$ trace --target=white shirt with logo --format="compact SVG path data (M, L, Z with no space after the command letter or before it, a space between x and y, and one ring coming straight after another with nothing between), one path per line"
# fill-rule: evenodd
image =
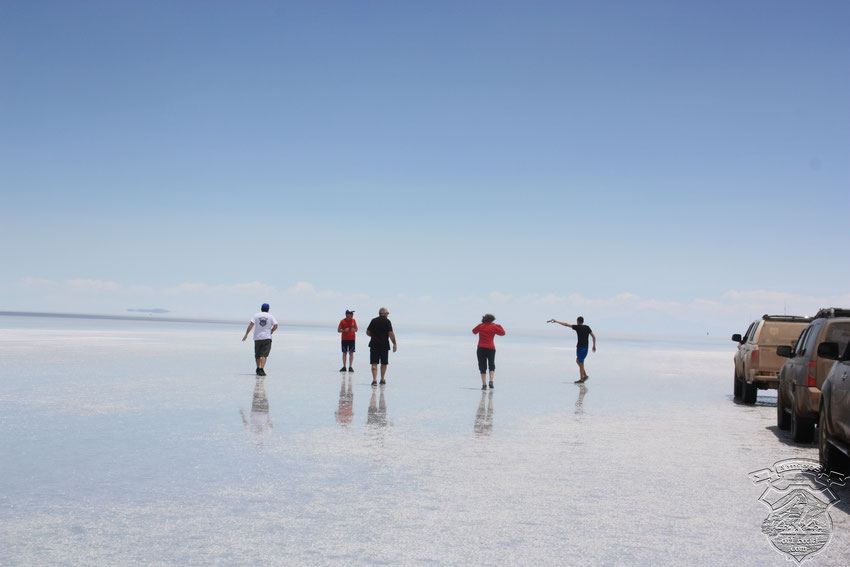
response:
M278 324L274 316L267 312L259 312L253 316L252 321L254 325L254 330L253 337L255 341L259 340L272 339L271 331L274 326Z

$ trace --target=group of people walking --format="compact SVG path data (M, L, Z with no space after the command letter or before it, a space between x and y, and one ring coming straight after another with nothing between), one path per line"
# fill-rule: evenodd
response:
M372 386L385 385L390 346L393 352L397 352L397 342L391 321L388 319L389 311L381 306L377 316L370 321L365 334L370 337L369 347L372 378ZM495 315L485 313L480 324L472 329L472 333L478 335L477 359L483 390L494 389L495 357L495 335L504 336L506 332L502 326L495 323ZM263 303L260 311L252 317L242 341L246 341L249 333L254 329L254 345L257 375L266 376L264 368L270 353L273 333L279 328L275 317L269 313L270 307L268 303ZM572 329L577 334L576 360L581 378L574 383L582 384L589 379L584 363L589 351L589 337L593 342L592 351L596 352L596 338L590 327L584 324L584 318L579 316L575 325L552 319L546 323L556 323ZM340 322L337 330L341 335L342 365L340 372L353 372L353 360L356 344L357 323L354 317L354 310L346 309L344 318ZM380 382L378 380L380 366Z

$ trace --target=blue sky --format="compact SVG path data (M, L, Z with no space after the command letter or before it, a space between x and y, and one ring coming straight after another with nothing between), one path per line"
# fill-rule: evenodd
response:
M333 321L349 305L367 317L385 304L398 322L463 325L492 310L505 325L532 326L551 316L567 319L579 314L607 329L690 333L740 331L750 317L766 312L808 312L822 305L850 305L850 279L843 258L850 178L850 3L837 2L7 2L0 5L0 187L3 193L0 310L41 310L114 314L140 308L165 308L180 316L247 317L261 301L271 301L282 319Z

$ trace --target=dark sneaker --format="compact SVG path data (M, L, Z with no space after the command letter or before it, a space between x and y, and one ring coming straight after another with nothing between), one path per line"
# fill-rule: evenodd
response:
M387 382L383 379L379 382L381 385L385 385L386 383Z
M354 372L353 367L348 367L348 372L353 372L353 370Z
M480 389L484 390L487 390L487 386L486 384L482 384L482 388Z
M589 379L589 375L586 375L582 380L582 382L584 382L588 380Z
M574 383L579 384L585 383L584 382L585 380L583 379L578 380L574 381Z
M371 386L375 387L376 386L379 384L375 381L372 381Z
M489 386L492 390L494 388L494 384L493 381L489 381Z
M259 369L258 370L258 374L261 376L266 376L265 370L261 368Z
M344 372L346 371L346 367L344 366L341 368L340 368L339 372Z
M258 367L257 366L255 373L256 371L256 375L261 375L261 369Z

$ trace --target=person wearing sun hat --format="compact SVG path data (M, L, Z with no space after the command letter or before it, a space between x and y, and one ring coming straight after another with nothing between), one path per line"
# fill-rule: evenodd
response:
M355 350L356 333L358 329L356 321L353 317L355 311L349 309L345 311L345 318L341 320L338 326L338 333L341 333L342 363L343 365L339 372L353 372L353 357ZM346 368L346 354L348 354L348 365Z

